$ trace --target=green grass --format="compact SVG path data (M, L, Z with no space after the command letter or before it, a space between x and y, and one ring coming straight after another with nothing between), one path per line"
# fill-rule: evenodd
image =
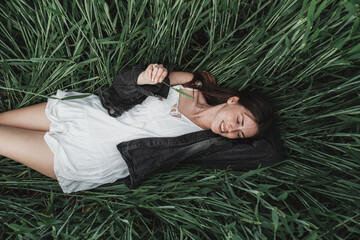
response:
M45 101L60 88L94 93L98 88L109 86L117 71L127 66L152 63L177 64L186 71L207 70L214 74L219 84L227 87L259 89L268 94L273 101L285 149L288 155L285 161L273 167L246 172L208 169L185 165L170 172L156 175L137 189L130 190L120 182L103 186L93 190L64 195L56 182L7 158L0 157L0 239L105 239L113 237L126 239L359 239L360 233L360 132L360 49L359 2L354 0L334 1L309 0L249 1L214 0L200 1L109 1L9 0L0 2L0 110L6 111Z

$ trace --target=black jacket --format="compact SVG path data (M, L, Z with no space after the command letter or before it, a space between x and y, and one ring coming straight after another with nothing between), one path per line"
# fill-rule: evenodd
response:
M264 137L256 140L248 139L240 139L232 140L213 133L211 130L206 130L192 133L176 137L158 138L145 138L119 143L117 147L127 164L130 175L124 179L125 184L130 188L136 188L143 180L152 176L157 173L167 171L173 168L180 163L188 163L201 165L208 168L212 168L225 169L230 166L234 170L247 170L270 166L280 161L284 158L280 137L277 131L273 128L266 132ZM100 89L97 94L100 97L103 107L107 109L110 115L114 117L120 116L124 112L141 103L148 96L153 96L161 98L166 98L170 89L165 84L149 85L136 85L138 75L146 69L140 66L135 67L124 69L116 76L111 87L104 91ZM169 84L169 77L163 80ZM168 76L172 70L170 68Z

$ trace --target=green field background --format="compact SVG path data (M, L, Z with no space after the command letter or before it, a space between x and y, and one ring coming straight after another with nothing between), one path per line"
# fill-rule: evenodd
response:
M34 0L2 0L0 4L0 111L3 112L46 101L58 89L94 93L97 89L109 87L119 69L137 64L162 63L167 66L174 65L185 71L209 70L221 86L236 89L259 89L271 98L287 156L284 161L270 168L263 168L246 172L230 170L204 169L198 166L182 165L170 172L156 175L134 190L130 190L120 181L91 190L64 195L57 182L7 158L0 156L0 239L235 239L351 239L360 239L360 133L360 25L360 2L355 0L274 0L245 1L223 0L187 1L183 0L107 1Z

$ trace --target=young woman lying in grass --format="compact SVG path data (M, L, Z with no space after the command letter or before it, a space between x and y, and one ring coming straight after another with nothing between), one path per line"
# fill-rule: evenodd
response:
M145 69L139 66L122 70L114 80L113 85L110 89L98 92L98 95L58 90L56 94L46 102L0 114L0 154L15 160L47 176L58 180L62 190L66 193L89 189L121 179L130 187L135 187L143 180L158 172L169 170L180 162L200 164L206 167L225 168L230 166L234 169L246 170L264 166L270 166L282 158L280 143L274 133L266 134L271 125L272 114L269 102L257 94L243 91L239 92L218 87L212 75L206 72L201 72L194 74L186 72L170 72L163 65L151 64Z

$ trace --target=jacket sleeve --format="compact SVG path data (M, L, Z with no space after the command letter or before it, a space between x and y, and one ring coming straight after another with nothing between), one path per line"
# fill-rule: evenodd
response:
M269 129L262 138L253 140L251 139L242 139L234 140L224 139L225 143L218 147L215 146L209 149L207 153L189 158L184 161L184 163L189 163L203 166L207 168L212 168L225 169L229 167L234 170L250 170L258 168L271 166L281 161L286 157L282 146L282 142L278 130L274 127Z
M124 179L124 183L130 188L135 188L146 179L151 177L155 174L171 170L179 164L184 163L199 165L209 168L225 169L230 167L234 170L248 170L270 166L284 159L284 154L281 143L279 134L274 128L267 132L263 138L257 140L245 139L239 139L239 141L233 141L211 132L211 130L197 132L171 138L151 138L120 143L117 147L126 163L128 167L130 175Z
M155 85L137 85L137 79L141 72L142 72L146 69L139 65L130 68L126 68L120 71L116 77L115 77L112 85L109 89L105 90L100 89L97 93L104 108L108 110L109 115L116 117L122 115L124 112L129 110L136 105L141 103L145 100L147 96L153 96L161 98L166 98L169 91L169 87L164 84L159 83ZM168 74L164 80L166 83L170 84L169 76L171 72L171 67L168 71Z

